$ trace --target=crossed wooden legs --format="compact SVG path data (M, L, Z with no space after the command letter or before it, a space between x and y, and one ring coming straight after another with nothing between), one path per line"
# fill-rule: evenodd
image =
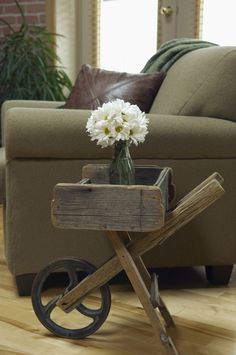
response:
M222 179L219 174L215 173L208 178L194 189L179 202L174 210L170 211L166 216L165 224L159 230L149 233L143 238L136 241L129 242L126 248L133 259L137 262L138 257L142 255L149 250L162 243L179 229L190 221L224 194L224 190L221 185ZM109 281L112 277L116 276L123 268L119 259L118 256L114 256L103 265L94 273L80 283L70 291L65 294L58 300L57 305L66 312L72 311L80 302L82 298L93 290ZM146 273L140 265L139 261L139 269L142 275ZM150 276L145 275L144 279L147 284L149 283L148 279ZM162 306L163 302L161 299L160 303ZM166 308L160 307L165 310Z
M165 224L159 230L147 233L146 237L138 240L128 242L127 247L122 240L123 236L128 236L126 232L107 231L109 237L116 251L117 255L109 260L94 273L80 283L70 291L65 294L57 301L57 305L66 312L70 312L80 303L82 298L93 290L103 285L120 272L124 268L133 286L136 293L140 300L155 331L158 335L166 354L179 355L171 339L165 332L165 327L159 314L154 306L158 308L167 325L174 325L173 320L159 294L156 298L155 303L153 306L151 291L151 278L142 261L141 257L145 252L162 243L179 229L189 222L224 194L224 190L222 187L222 177L216 172L190 192L190 193L180 200L176 207L166 215ZM154 287L154 293L157 293Z
M117 232L113 231L108 231L108 235L111 241L122 266L126 273L142 305L146 313L155 332L158 336L160 340L160 343L165 351L166 354L179 355L170 337L166 333L165 327L162 320L159 315L158 312L153 305L151 301L151 294L149 290L151 290L151 280L150 275L140 257L133 259L126 247L124 243ZM159 296L159 301L157 306L159 309L163 317L168 325L174 325L174 322L166 307L164 303Z
M155 290L158 294L151 302L154 307L159 309L159 311L165 321L167 327L174 326L175 326L173 319L170 314L166 306L159 293L159 290ZM147 289L150 293L150 300L153 296L152 295L152 282L151 277L141 257L139 256L134 257L136 258L132 257L139 272L144 282ZM131 241L131 239L128 232L118 232L118 234L122 240ZM113 246L114 248L114 243Z

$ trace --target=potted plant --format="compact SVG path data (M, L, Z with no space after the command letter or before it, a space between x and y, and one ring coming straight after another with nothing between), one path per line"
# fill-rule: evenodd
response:
M19 29L15 30L7 21L1 19L8 27L10 31L0 41L0 106L5 100L14 99L41 100L56 100L60 101L65 100L65 89L71 89L72 84L69 78L62 68L55 64L59 59L54 51L56 34L48 32L46 28L41 26L29 25L26 21L23 11L17 0L14 0L22 17L22 23Z

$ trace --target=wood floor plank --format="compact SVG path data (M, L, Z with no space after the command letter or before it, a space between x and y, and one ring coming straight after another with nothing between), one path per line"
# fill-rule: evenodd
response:
M30 297L18 297L17 295L14 281L6 266L2 234L1 209L0 207L0 355L75 355L153 355L157 354L155 337L148 319L130 285L126 284L112 285L112 304L110 313L105 323L96 333L84 340L72 340L57 338L45 329L37 319L32 309ZM161 294L178 327L168 330L181 355L236 355L236 269L234 269L230 284L226 287L212 287L207 284L203 273L194 276L190 273L189 279L182 280L181 272L179 279L174 275L169 274L160 285ZM96 300L96 295L89 298L92 305ZM77 320L74 314L70 315ZM160 350L158 355L163 355Z

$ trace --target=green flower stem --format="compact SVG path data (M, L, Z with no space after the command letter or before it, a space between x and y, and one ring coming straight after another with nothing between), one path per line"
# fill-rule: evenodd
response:
M128 185L135 184L135 171L133 162L130 155L129 149L129 145L128 141L124 141L120 140L120 141L115 142L114 149L114 154L110 167L110 183L113 184L121 184Z

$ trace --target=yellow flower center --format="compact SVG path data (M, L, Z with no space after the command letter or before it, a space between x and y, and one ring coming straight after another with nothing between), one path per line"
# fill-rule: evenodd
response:
M117 133L120 133L121 132L123 128L121 126L117 126L115 130L116 130Z
M110 132L110 130L106 127L104 131L104 132L107 136Z

